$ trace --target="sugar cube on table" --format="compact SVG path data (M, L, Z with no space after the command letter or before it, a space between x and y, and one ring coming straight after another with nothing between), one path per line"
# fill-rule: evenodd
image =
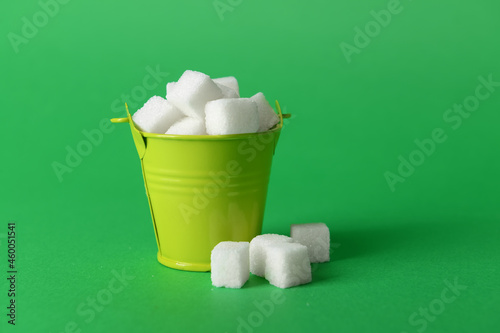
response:
M330 255L329 251L330 247L330 233L328 228L325 223L308 223L304 224L291 224L291 236L293 240L307 246L309 256L311 263L330 262Z
M239 97L239 86L236 78L232 76L227 76L229 77L225 77L217 78L213 79L214 82L220 85L223 85L235 91L238 95Z
M281 288L288 288L294 286L308 283L312 281L311 267L307 247L298 243L289 243L284 242L280 243L274 243L269 245L266 250L266 258L265 277L271 284Z
M270 105L262 92L260 92L249 98L257 104L259 115L259 127L258 132L261 132L269 130L279 122L279 118Z
M145 103L143 107L136 111L132 117L133 121L142 132L159 133L163 134L169 127L184 116L180 110L166 100L159 96L153 96Z
M239 93L231 88L228 87L221 84L217 84L217 86L221 89L223 97L224 98L240 98Z
M170 102L183 112L186 116L197 117L203 119L205 116L204 112L205 104L210 101L219 99L223 97L222 91L215 82L211 80L209 76L199 72L188 70L186 70L168 93L168 101Z
M167 130L165 134L189 135L207 135L206 131L204 121L198 118L184 117L175 123Z
M250 272L255 275L259 276L264 277L265 273L266 263L266 252L268 247L273 244L280 243L289 243L293 242L293 239L287 236L275 234L265 234L254 237L251 241L250 244Z
M259 116L256 103L247 98L234 98L232 99L220 99L208 102L205 107L207 133L211 135L239 134L242 133L256 133L259 127Z
M225 241L217 244L211 252L211 276L212 284L217 287L236 288L241 288L249 278L249 242L237 242Z

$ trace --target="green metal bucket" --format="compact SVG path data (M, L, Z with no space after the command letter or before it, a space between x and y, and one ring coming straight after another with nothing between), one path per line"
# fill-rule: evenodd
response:
M283 124L283 116L278 101L276 105L281 121L272 129L266 132L231 135L177 135L157 134L141 132L133 122L127 106L127 118L114 118L110 120L115 123L129 123L132 134L141 162L142 171L158 247L158 262L172 268L191 271L210 271L210 253L215 245L222 241L248 241L261 233L265 205L272 160Z

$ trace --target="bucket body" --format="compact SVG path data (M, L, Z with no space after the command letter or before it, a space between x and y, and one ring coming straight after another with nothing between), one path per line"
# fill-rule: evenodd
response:
M248 241L261 233L265 205L272 160L282 126L282 121L270 131L259 133L211 136L192 136L143 133L136 128L127 109L128 117L114 122L129 122L140 159L158 247L157 259L162 264L172 268L193 271L210 271L210 253L215 245L222 241Z

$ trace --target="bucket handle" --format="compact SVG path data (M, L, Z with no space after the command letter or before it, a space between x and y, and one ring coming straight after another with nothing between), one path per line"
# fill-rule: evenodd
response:
M113 123L124 123L129 121L128 118L112 118L109 120Z
M291 114L283 114L279 103L278 100L275 100L276 110L277 108L280 120L280 127L283 127L283 119L286 118L290 118L291 116Z
M114 118L110 119L112 123L124 123L128 122L130 125L131 130L133 139L138 153L141 160L142 160L146 151L146 145L145 140L144 138L136 127L132 120L128 107L127 103L125 103L126 110L127 114L127 117L123 118Z

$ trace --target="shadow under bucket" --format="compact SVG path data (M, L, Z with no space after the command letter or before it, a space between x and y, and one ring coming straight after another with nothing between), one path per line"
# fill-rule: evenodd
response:
M261 233L265 205L272 160L283 124L283 118L290 115L283 115L278 102L275 102L281 122L267 132L230 135L172 135L141 132L133 122L127 106L127 118L111 118L112 123L129 123L133 139L140 158L145 187L149 203L158 249L158 261L164 265L176 269L192 271L210 271L210 253L215 245L222 241L248 241Z

